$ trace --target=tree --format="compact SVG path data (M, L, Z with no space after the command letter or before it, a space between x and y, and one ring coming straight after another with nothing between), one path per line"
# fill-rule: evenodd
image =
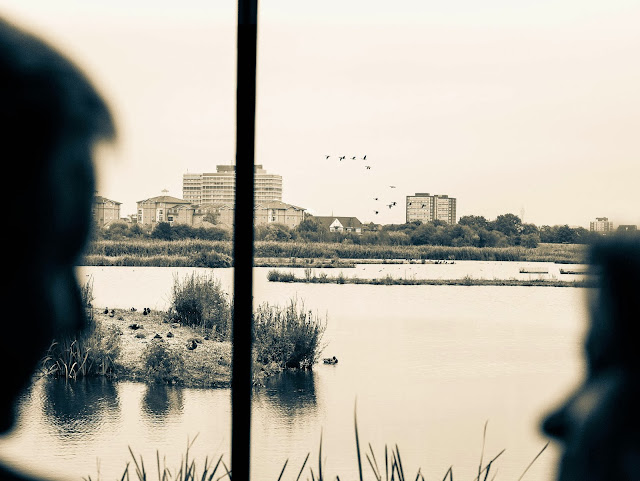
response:
M463 216L459 219L458 224L468 226L473 228L476 230L479 228L487 228L488 222L484 216L468 215L467 216Z
M166 240L171 240L172 238L171 225L166 222L161 222L156 225L151 234L151 237L155 239Z
M431 223L427 223L419 226L415 229L411 236L411 243L414 245L424 245L433 244L435 240L436 231L436 227Z
M287 241L292 239L291 231L286 225L279 223L273 223L266 226L263 239L269 241Z
M521 219L517 216L513 214L509 213L507 214L499 215L496 220L491 223L494 230L498 231L509 237L515 236L521 232Z
M214 225L218 224L219 218L220 216L219 211L215 210L207 210L206 214L203 217L203 221L207 222Z
M105 237L109 239L121 239L127 236L129 231L127 224L124 222L117 222L110 224L105 233Z
M523 234L520 239L520 245L527 248L536 248L540 242L540 238L539 234L533 233L529 233L531 234Z

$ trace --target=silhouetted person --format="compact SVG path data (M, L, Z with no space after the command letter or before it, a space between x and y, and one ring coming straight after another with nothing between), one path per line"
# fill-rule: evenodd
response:
M598 275L598 288L593 291L590 300L591 315L590 328L585 342L587 366L587 378L562 407L546 418L543 424L543 430L563 444L563 454L558 473L559 481L617 481L640 480L640 338L637 333L640 322L640 240L614 238L595 245L591 250L590 265Z
M112 118L105 104L86 78L70 61L39 39L0 19L0 149L6 206L3 221L4 242L2 299L3 313L0 341L0 365L4 366L0 399L0 433L7 433L15 422L15 402L25 387L29 385L34 369L54 337L82 329L86 322L74 268L90 233L94 189L93 150L97 141L111 139L115 136ZM27 479L0 467L0 480Z

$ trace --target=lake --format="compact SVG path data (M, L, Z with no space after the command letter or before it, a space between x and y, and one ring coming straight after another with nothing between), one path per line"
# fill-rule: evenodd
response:
M370 442L380 465L384 463L384 446L399 447L406 476L413 479L419 467L427 479L441 479L452 464L455 479L474 479L482 452L484 427L487 422L484 462L506 449L493 466L498 468L496 480L516 480L548 440L539 431L540 418L575 387L583 374L582 340L588 320L584 288L437 286L402 286L268 283L266 276L270 268L255 268L255 305L265 302L284 304L294 297L327 320L324 355L338 357L338 365L317 365L313 372L283 373L255 391L252 420L252 480L276 480L285 461L289 460L283 479L295 479L307 453L317 475L319 441L322 435L323 473L331 479L357 479L357 462L354 428L355 410L363 449ZM45 380L37 382L22 398L18 428L0 442L0 455L17 465L71 480L89 476L106 480L119 479L130 456L128 447L142 456L155 477L156 449L172 469L178 465L188 441L198 435L190 452L201 466L205 456L230 460L230 391L226 389L187 389L98 380L75 382ZM232 286L232 269L112 267L80 267L79 278L93 280L95 307L167 309L174 277L196 272L212 272L229 292ZM465 277L505 278L552 277L568 279L576 277L559 273L559 265L544 263L458 261L450 265L359 265L353 269L342 269L345 276L447 278ZM552 481L558 452L552 443L523 479ZM548 270L548 274L520 274L521 267ZM336 276L341 269L313 269ZM280 269L304 277L304 269ZM373 480L367 461L363 459L366 476Z

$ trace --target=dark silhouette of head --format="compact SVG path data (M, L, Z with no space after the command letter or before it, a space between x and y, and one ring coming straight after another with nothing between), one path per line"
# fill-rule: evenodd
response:
M91 226L94 189L93 149L99 140L112 140L115 134L112 118L105 104L82 72L67 59L43 41L0 18L0 148L8 206L3 220L5 280L2 289L2 331L0 337L0 364L5 367L0 405L0 434L13 426L15 402L53 338L63 333L81 329L85 324L85 316L74 268L85 245Z
M558 471L558 481L605 481L610 480L627 481L640 479L640 349L636 328L640 320L640 240L615 236L593 245L589 263L598 279L597 288L590 293L590 324L585 346L587 365L587 377L577 390L563 405L544 420L543 430L562 443L563 454Z

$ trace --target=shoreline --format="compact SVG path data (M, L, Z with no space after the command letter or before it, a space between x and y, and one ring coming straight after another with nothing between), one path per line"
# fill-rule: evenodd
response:
M77 380L92 377L100 377L115 381L130 381L148 384L159 383L147 373L144 356L145 350L152 343L161 343L171 355L178 355L184 362L184 369L176 379L160 384L175 385L187 388L231 388L231 342L217 340L200 331L189 326L169 321L164 311L151 311L145 316L143 310L113 309L113 316L110 309L93 307L93 317L97 332L115 332L119 343L119 351L113 360L114 368L113 373L78 376ZM261 386L264 379L283 370L277 366L265 366L254 362L254 387ZM57 377L42 370L36 373L37 378Z
M394 278L390 276L379 278L358 278L341 276L315 276L302 278L296 276L292 273L283 273L273 270L268 273L267 279L271 282L296 283L323 284L349 284L372 285L406 285L451 286L504 286L543 287L570 287L585 288L596 287L594 280L590 279L567 281L552 279L534 279L522 280L513 278L507 279L491 279L475 278L468 276L457 279L426 279L404 278Z

